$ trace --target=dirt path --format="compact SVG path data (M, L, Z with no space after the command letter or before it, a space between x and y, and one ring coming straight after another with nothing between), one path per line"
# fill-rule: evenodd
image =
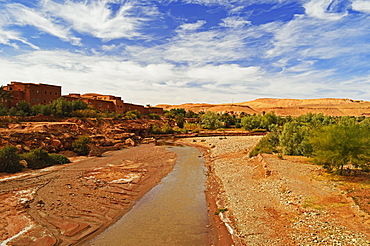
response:
M208 184L207 192L216 196L216 208L210 208L215 210L217 219L223 221L234 240L234 245L279 245L283 246L292 245L348 245L361 246L370 245L370 216L359 208L353 200L347 196L347 192L338 188L338 182L326 179L323 168L308 163L307 159L296 157L284 157L283 161L272 155L264 154L251 159L247 157L247 153L258 141L260 137L253 136L249 137L216 137L187 139L183 140L189 144L208 148L209 155L208 159L209 175L219 183L219 187ZM231 245L224 242L222 232L214 245ZM370 187L362 186L365 192L370 196ZM213 225L222 228L217 223Z
M118 151L107 152L105 156L85 159L74 163L19 175L14 179L0 178L0 237L1 245L68 245L82 242L103 229L127 212L135 202L146 192L160 181L172 168L176 160L176 155L164 148L149 144Z

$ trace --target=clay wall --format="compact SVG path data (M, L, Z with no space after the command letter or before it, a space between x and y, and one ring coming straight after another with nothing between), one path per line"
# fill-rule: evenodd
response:
M144 106L127 103L124 103L124 112L126 112L136 110L140 112L141 114L145 114L145 110Z
M163 115L163 108L155 107L145 107L145 114L154 114Z
M13 95L12 101L7 102L7 106L15 106L19 101L24 100L32 106L40 104L48 104L62 96L61 95L61 86L42 84L25 83L19 82L12 82L3 88L6 90L11 91L12 97Z

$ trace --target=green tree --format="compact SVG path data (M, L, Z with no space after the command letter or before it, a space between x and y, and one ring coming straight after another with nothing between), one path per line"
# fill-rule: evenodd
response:
M18 102L16 106L18 110L18 115L27 116L31 115L32 113L31 107L29 102L24 101L26 100L20 100L22 101Z
M72 103L68 101L65 98L61 97L51 103L51 111L52 115L59 117L61 117L70 116L73 110L72 107Z
M13 146L7 145L0 149L0 172L3 172L14 173L22 171L22 165L20 165L20 157L18 153L18 149Z
M180 128L183 128L184 126L185 120L183 115L181 114L179 114L175 116L176 125Z
M90 147L88 145L90 142L90 138L87 136L80 136L78 140L74 141L72 144L73 151L79 155L84 156L88 155L90 151Z
M50 116L52 112L51 104L46 105L40 104L32 106L31 111L32 111L32 115L37 115L42 114L40 115Z
M8 115L8 110L6 106L0 103L0 116L4 116Z
M328 170L339 170L341 175L345 165L350 164L362 168L368 168L370 159L370 131L368 127L359 124L352 121L352 123L330 125L315 129L309 139L313 149L313 158L316 163L324 165Z
M186 118L198 118L198 114L197 114L194 112L190 110L188 110L187 112L186 110L185 117Z
M231 125L235 125L236 121L236 118L233 116L227 113L225 113L220 116L220 121L223 122L225 127L227 128L231 126Z
M241 119L241 125L245 130L250 131L255 129L259 129L261 125L262 117L263 116L257 115L247 115Z
M206 113L201 116L201 119L202 125L204 128L213 130L219 128L223 126L222 122L220 121L220 117L217 113L209 111L206 112Z
M5 87L4 86L0 86L0 101L3 102L9 100L11 101L12 99L11 91L5 90Z
M310 128L298 122L289 122L284 125L283 130L280 136L280 144L282 148L283 154L288 155L300 155L309 156L312 152L312 147L308 139Z
M86 104L84 101L77 99L79 100L75 100L71 102L72 110L73 111L80 110L84 110L88 108L87 102Z

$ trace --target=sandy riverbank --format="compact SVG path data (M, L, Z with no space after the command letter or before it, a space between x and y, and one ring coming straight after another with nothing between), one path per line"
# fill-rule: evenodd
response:
M305 158L295 157L284 157L283 161L272 155L262 155L251 159L247 157L247 152L260 140L260 136L206 137L183 139L178 141L201 149L206 159L208 168L207 195L211 225L214 235L214 245L313 245L370 245L370 220L369 215L360 210L353 200L337 187L337 183L323 178L324 171L321 167L309 164ZM80 244L95 235L115 221L131 208L135 201L156 184L171 170L176 160L176 155L162 147L149 144L119 151L109 152L103 157L86 158L74 163L21 174L14 178L0 177L0 241L5 245L61 245Z
M80 244L104 229L126 213L139 198L158 183L167 173L171 171L176 161L176 154L153 144L147 144L127 149L105 153L105 157L96 157L88 158L69 164L44 169L16 175L16 178L0 177L0 239L1 245L63 245Z
M337 183L323 179L324 170L320 167L309 163L306 158L296 157L284 157L283 161L272 155L264 154L254 158L248 158L247 153L258 141L261 137L253 136L247 137L216 137L187 139L181 140L190 145L195 145L205 149L209 174L209 180L207 186L207 193L215 201L216 207L210 203L210 216L214 216L213 226L216 232L221 229L215 241L214 245L285 245L370 245L370 219L368 214L360 210L353 200L345 195L347 193L337 188ZM233 242L229 242L224 232L225 228L232 234ZM226 227L218 222L223 220Z

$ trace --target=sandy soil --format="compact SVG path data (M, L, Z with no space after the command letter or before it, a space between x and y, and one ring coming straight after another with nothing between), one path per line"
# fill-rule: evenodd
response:
M341 182L327 178L325 172L321 167L310 164L306 158L296 157L284 157L283 161L272 155L265 154L252 158L247 158L247 152L260 140L259 136L250 136L248 137L216 137L187 139L181 140L190 145L196 145L208 149L205 151L209 173L207 188L208 197L214 198L209 200L211 210L209 215L215 217L212 224L216 232L215 245L326 245L370 245L370 216L359 207L350 196L355 195L342 188L348 187ZM370 186L368 180L359 184L358 189L369 198L370 194ZM224 233L226 227L234 241L232 243Z
M361 205L363 200L355 202L351 197L370 197L370 185L368 181L348 185L342 180L329 179L321 167L310 164L305 158L295 157L284 157L283 161L272 155L263 155L253 158L247 158L247 152L260 140L260 136L229 136L225 137L200 137L179 140L189 145L195 146L201 149L207 161L208 175L206 196L208 200L211 228L214 234L213 246L237 245L357 245L370 245L370 215L365 212L367 204ZM149 144L119 151L109 152L103 157L85 158L70 164L8 176L0 176L0 245L61 245L80 244L105 228L127 212L136 200L157 183L171 170L176 160L176 155L162 147Z
M172 169L176 159L176 154L168 151L163 147L147 144L123 150L105 153L103 157L84 158L73 163L15 175L0 177L0 239L1 245L63 245L80 244L85 240L95 235L122 216L146 192L154 186Z

